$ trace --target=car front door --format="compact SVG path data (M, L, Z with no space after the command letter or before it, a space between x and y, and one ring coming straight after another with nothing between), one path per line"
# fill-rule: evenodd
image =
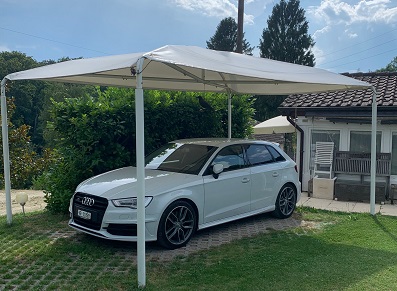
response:
M214 177L208 170L208 174L203 176L205 194L204 217L204 223L209 223L215 221L229 218L233 216L239 215L250 211L250 195L251 187L250 170L247 166L244 155L243 149L241 145L232 145L224 148L220 151L212 162L210 168L216 164L222 164L224 168L223 172L218 177Z

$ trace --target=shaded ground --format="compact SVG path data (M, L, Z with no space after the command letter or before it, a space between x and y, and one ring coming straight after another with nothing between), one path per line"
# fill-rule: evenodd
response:
M12 213L22 213L22 207L16 201L16 197L17 193L26 193L28 196L28 201L25 206L25 212L29 212L44 209L46 205L44 201L44 195L43 191L37 190L11 190L12 208ZM5 192L3 189L0 193L0 215L6 215L6 197Z

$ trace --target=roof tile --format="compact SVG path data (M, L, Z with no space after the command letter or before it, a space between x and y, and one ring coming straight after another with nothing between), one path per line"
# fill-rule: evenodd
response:
M299 94L289 95L279 107L299 107L344 107L351 106L355 107L360 106L372 106L372 89L369 89L363 90L349 90L341 91L325 92L314 94ZM374 86L378 94L377 99L377 106L397 106L397 72L373 72L371 73L352 73L354 74L344 73L343 75L354 78L358 80L370 83Z

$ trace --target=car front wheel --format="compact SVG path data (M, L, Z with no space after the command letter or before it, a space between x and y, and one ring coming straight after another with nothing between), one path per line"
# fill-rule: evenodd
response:
M160 245L168 249L173 249L181 247L187 244L188 241L190 240L196 229L196 216L195 211L191 204L185 201L175 201L167 207L162 216L159 223L158 230L158 236L157 240Z
M297 194L295 188L295 187L290 184L285 184L281 189L278 195L275 206L275 210L273 212L274 216L278 217L279 218L287 218L291 216L295 209L296 205Z

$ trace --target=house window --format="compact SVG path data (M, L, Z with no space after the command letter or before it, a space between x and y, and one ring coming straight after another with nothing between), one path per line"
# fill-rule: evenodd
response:
M310 171L314 170L314 160L315 156L316 142L333 142L334 144L334 151L335 151L339 150L340 138L340 131L338 130L312 130L311 135L311 144Z
M371 132L369 131L351 131L350 134L350 151L355 152L371 153ZM381 142L381 132L379 131L377 132L376 141L376 152L380 154Z
M391 155L392 153L391 173L393 175L397 175L397 133L393 133L392 138L392 150Z

